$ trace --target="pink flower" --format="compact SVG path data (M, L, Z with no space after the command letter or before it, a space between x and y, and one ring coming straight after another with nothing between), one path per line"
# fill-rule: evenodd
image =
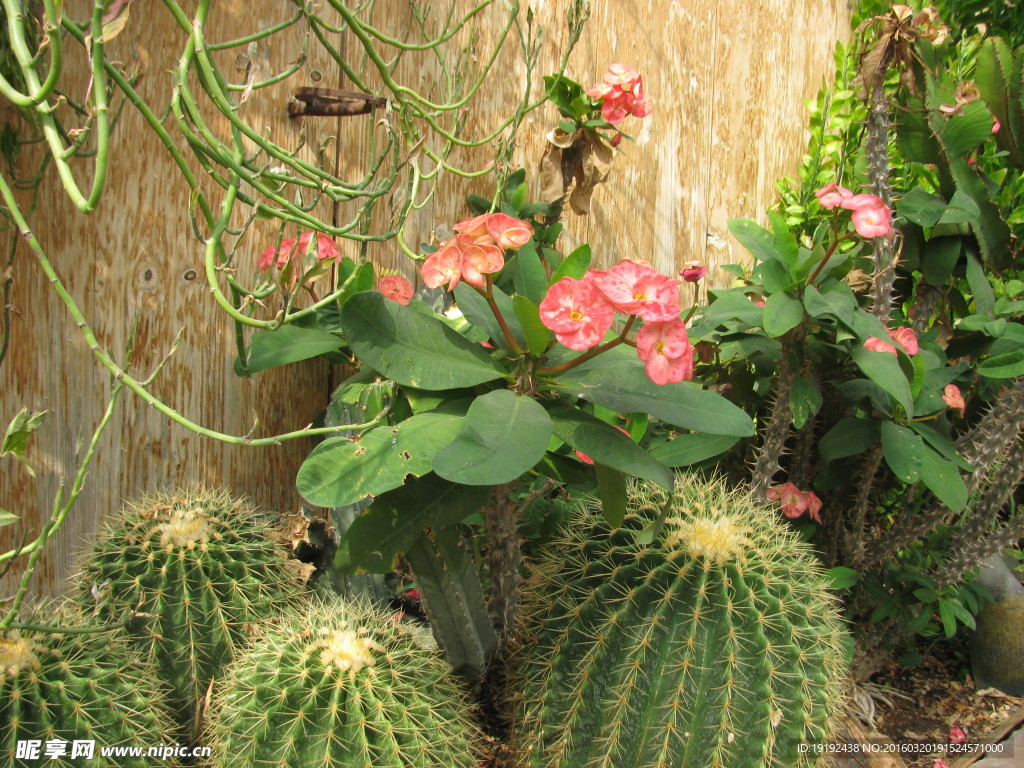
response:
M529 223L502 213L494 213L487 216L485 224L486 229L498 247L502 249L518 249L527 243L533 235L533 229Z
M707 274L707 268L696 261L686 261L683 269L679 273L684 281L694 283L699 281Z
M933 764L932 768L951 768L948 762L944 760L940 759L936 759Z
M849 190L834 183L821 188L815 192L822 207L830 210L843 204L843 202L852 198L854 194Z
M414 293L413 285L404 277L397 275L387 275L381 277L378 281L378 290L388 299L403 305L408 305L410 300Z
M657 272L650 267L629 259L624 259L609 271L590 270L584 279L593 284L618 311L637 316L648 322L663 322L677 318L681 312L678 297L679 282Z
M891 218L891 211L879 197L868 194L859 194L840 203L845 208L852 210L852 218L856 231L863 237L869 238L892 235Z
M663 322L647 322L637 335L637 350L639 358L643 361L646 374L655 384L662 385L691 379L694 373L693 352L684 323L679 318Z
M901 327L900 328L888 331L891 338L909 355L914 356L919 350L919 345L915 333L911 327Z
M260 256L257 264L259 270L265 272L275 265L280 269L287 265L290 260L301 260L305 255L313 236L313 232L306 232L297 239L293 238L284 239L277 247L271 245ZM323 233L316 233L317 241L317 260L333 259L339 262L342 258L336 243Z
M445 243L425 260L421 268L424 284L431 288L436 288L442 285L447 285L449 290L454 290L461 278L462 253L456 240L452 239Z
M413 588L405 590L405 596L410 599L417 601L421 599L421 595L418 589Z
M1001 124L997 118L993 118L993 125L991 131L992 134L997 134L1001 128Z
M956 409L960 411L961 416L964 416L966 405L960 389L955 384L949 384L944 389L943 400L949 408Z
M820 524L821 520L819 513L822 503L815 493L798 489L791 481L780 485L774 486L767 491L766 495L769 500L779 501L783 512L787 517L796 518L807 512L811 518Z
M565 277L551 286L539 307L541 320L546 327L555 332L557 340L565 346L576 351L583 351L591 348L600 342L611 326L614 318L614 310L601 293L588 282Z
M475 242L463 235L458 235L456 239L462 254L461 263L461 270L462 278L468 283L481 290L485 288L485 274L492 274L501 270L504 266L504 257L502 249L495 245L481 242Z
M897 354L896 348L892 345L876 337L869 337L865 342L863 346L870 351L890 353L893 354Z
M967 735L960 727L953 727L949 733L949 738L952 743L957 744L964 744L967 740Z
M594 460L586 454L578 450L574 451L578 459L582 462L589 465L594 465ZM628 437L630 437L629 433L624 429L617 425L611 425Z
M615 62L610 67L603 80L589 89L585 94L592 99L601 101L602 117L612 125L620 123L628 114L643 118L651 114L653 107L649 98L644 95L642 80L639 72L633 67Z
M484 214L472 218L463 220L453 226L454 231L473 241L478 242L482 241L488 243L493 243L493 239L488 230L487 223L490 214Z

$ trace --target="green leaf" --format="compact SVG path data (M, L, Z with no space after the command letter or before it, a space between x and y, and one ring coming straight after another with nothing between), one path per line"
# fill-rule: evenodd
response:
M900 217L904 218L923 227L934 227L939 221L946 209L947 205L943 199L928 193L920 187L916 187L904 194L897 204L897 211Z
M967 261L966 276L974 297L976 314L984 315L992 319L994 315L995 295L984 269L979 260L973 254L967 254Z
M545 353L551 338L551 334L549 330L540 319L538 306L524 296L517 295L512 298L514 312L519 321L529 353L539 357Z
M747 414L724 398L688 382L659 386L650 381L632 349L620 346L612 349L560 375L558 389L621 413L644 412L676 427L721 435L750 436L754 434L753 422Z
M952 462L944 459L932 449L926 447L922 457L920 468L920 479L945 506L954 512L959 511L966 505L967 497L967 489L956 465Z
M9 455L19 461L31 476L35 478L35 472L29 464L25 455L31 434L41 426L47 411L38 412L29 411L27 407L23 407L9 424L0 449L0 456Z
M675 438L651 450L650 455L657 460L670 467L689 466L720 455L734 446L739 440L739 436L709 434L705 433L689 433L679 435Z
M564 277L571 277L578 280L582 280L590 265L592 257L591 249L589 244L583 244L576 249L566 257L558 268L553 274L550 282L553 284Z
M803 303L809 315L815 318L830 314L849 326L852 322L853 315L857 307L857 301L847 283L840 283L835 287L822 294L815 286L809 286L804 290Z
M15 515L4 509L0 508L0 528L14 523L20 519L17 515Z
M982 144L992 136L992 118L991 114L983 102L979 100L965 105L962 114L952 116L947 121L940 135L940 140L951 160L959 158Z
M958 189L952 197L948 206L938 221L939 225L948 224L971 223L977 221L981 214L980 210L977 205L971 198Z
M248 362L248 370L253 373L308 359L337 350L345 345L345 340L337 335L319 329L298 327L291 325L285 325L275 330L255 333L250 348Z
M949 601L945 599L939 599L938 606L941 620L946 638L948 639L952 638L956 631L956 622L953 614L949 606Z
M885 459L890 468L897 477L904 482L910 484L918 481L925 447L923 439L910 429L886 421L881 423L881 438Z
M373 573L386 573L392 570L395 555L407 552L419 537L424 528L441 529L459 522L485 505L492 490L484 486L468 486L448 482L431 473L419 478L409 479L405 484L378 497L371 506L354 520L345 535L344 540L348 546L350 568Z
M999 379L1017 378L1024 375L1024 349L1017 349L982 361L978 367L978 374L988 378Z
M531 240L520 249L512 261L512 272L514 285L517 293L528 298L538 305L545 297L548 287L548 280L543 266L538 255L535 242Z
M804 308L800 301L793 295L786 293L774 293L766 299L763 317L763 327L766 334L774 339L781 336L798 325L804 318Z
M825 575L830 587L836 590L847 589L860 580L860 573L850 568L842 566L837 566L826 571Z
M493 391L475 399L467 412L459 432L452 442L436 455L433 462L433 470L440 476L451 481L468 485L496 485L514 480L529 470L543 458L552 432L551 420L544 408L529 396L518 396L507 388Z
M364 432L357 441L342 437L327 439L313 450L300 467L296 482L300 494L311 504L327 507L338 507L353 504L369 495L377 495L402 485L408 475L422 476L431 470L435 456L453 440L461 428L463 417L456 413L435 411L417 414L395 426L382 426Z
M976 623L974 617L968 609L958 599L947 599L950 611L959 621L970 629L976 629Z
M342 309L342 321L350 347L359 358L376 370L403 385L422 389L437 390L472 386L503 377L506 373L480 346L466 339L442 322L386 299L379 292L364 292L353 296Z
M528 189L526 183L520 183L511 196L510 202L511 206L518 213L525 204L528 192Z
M759 276L765 291L769 294L782 293L796 288L796 282L785 265L778 261L767 261L755 268L755 273Z
M616 428L581 410L570 408L557 408L550 412L554 434L571 447L589 456L598 464L657 483L668 490L673 488L673 474L670 469L658 461Z
M910 383L899 364L898 356L887 352L875 352L862 347L857 347L851 351L851 357L858 367L866 376L894 398L903 408L908 417L913 417L913 400Z
M826 464L837 459L859 454L866 450L879 440L880 436L879 422L874 420L850 418L843 418L820 439L818 448L821 458Z
M752 220L748 219L729 219L728 228L730 232L740 243L747 250L761 262L768 262L776 259L784 265L787 263L787 251L784 244L777 240L776 234L765 229Z
M802 376L793 382L790 395L790 407L793 418L793 426L797 429L801 429L810 417L818 412L823 402L817 379L812 376Z
M614 528L620 527L624 519L627 507L627 491L624 473L595 462L595 469L598 481L599 494L605 519Z
M956 237L939 237L931 239L927 244L924 252L921 267L922 273L929 284L935 286L942 286L948 281L959 260L960 255L963 248L963 239L957 235Z

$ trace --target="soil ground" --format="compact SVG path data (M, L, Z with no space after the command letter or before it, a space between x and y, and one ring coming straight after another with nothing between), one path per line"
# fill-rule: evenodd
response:
M962 654L949 646L937 645L924 654L920 665L910 668L892 665L874 678L873 682L883 687L882 693L892 703L891 707L876 700L877 712L875 729L896 744L950 744L950 730L958 727L965 733L969 744L980 744L1024 705L1024 699L1006 696L994 690L978 691L969 674L969 666ZM912 768L934 768L936 760L941 759L952 765L965 755L938 752L902 753L903 761Z

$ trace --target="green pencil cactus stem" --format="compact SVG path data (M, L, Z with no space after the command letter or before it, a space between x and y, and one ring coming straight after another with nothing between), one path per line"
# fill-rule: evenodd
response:
M622 527L613 530L591 509L580 509L575 521L528 581L528 603L524 610L527 642L513 664L519 683L514 739L530 768L574 768L585 765L624 768L705 768L709 766L810 766L819 756L800 746L828 738L842 695L846 634L822 572L809 548L778 522L776 515L745 491L728 489L722 480L680 476L670 498L660 489L635 483L630 489L630 511ZM671 504L662 539L648 545L639 542L666 502Z

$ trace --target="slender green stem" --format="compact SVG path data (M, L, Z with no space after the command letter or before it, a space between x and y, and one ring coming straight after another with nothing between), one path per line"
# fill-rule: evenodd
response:
M560 374L577 366L612 348L628 342L626 337L635 321L637 316L630 316L619 336L609 341L591 348L576 358L561 364L537 369L537 374L550 376Z

